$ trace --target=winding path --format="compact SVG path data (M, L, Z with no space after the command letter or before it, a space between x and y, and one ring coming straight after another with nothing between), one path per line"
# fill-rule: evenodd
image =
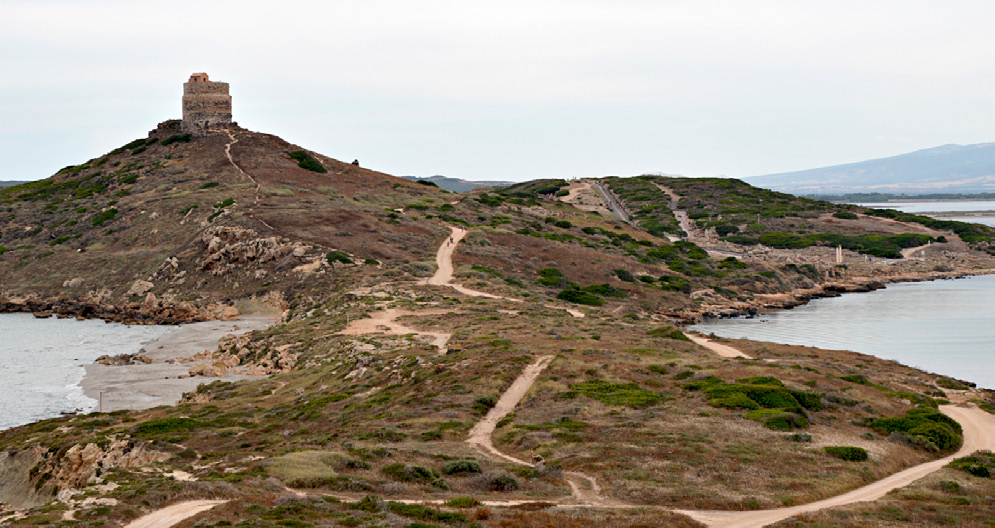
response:
M168 528L188 518L227 502L227 500L196 500L178 503L161 509L137 519L126 525L125 528Z
M752 359L754 358L733 347L718 343L702 336L691 333L684 334L693 342L712 351L722 357L727 358L739 358Z
M954 454L944 458L915 466L844 494L807 504L792 507L769 510L728 512L724 511L675 511L689 516L711 528L760 528L800 514L861 502L877 500L893 490L904 487L942 468L955 458L966 456L978 450L995 450L995 416L975 407L948 406L941 406L941 411L961 424L964 434L963 446Z

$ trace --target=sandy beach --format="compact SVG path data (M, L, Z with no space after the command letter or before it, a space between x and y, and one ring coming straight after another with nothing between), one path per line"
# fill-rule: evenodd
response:
M187 377L190 367L197 363L166 362L192 356L205 350L214 350L222 337L232 334L237 335L269 327L277 321L272 317L264 316L240 317L237 321L211 321L182 325L145 346L139 354L149 356L154 360L150 363L139 363L121 366L109 366L97 363L87 365L85 377L80 384L87 396L102 403L102 412L108 412L124 409L146 409L163 405L172 405L178 402L182 394L196 389L198 385L218 380L233 381L259 377L243 375L231 375L223 377Z

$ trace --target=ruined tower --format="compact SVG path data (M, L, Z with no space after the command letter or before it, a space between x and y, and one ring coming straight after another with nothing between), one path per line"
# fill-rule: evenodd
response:
M204 135L209 128L224 128L231 124L232 118L231 100L228 83L210 81L207 73L194 73L184 85L184 91L182 99L182 130L197 135Z

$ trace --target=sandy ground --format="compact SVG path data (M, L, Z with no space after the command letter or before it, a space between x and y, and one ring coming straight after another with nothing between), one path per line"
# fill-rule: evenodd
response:
M228 381L252 378L248 376L205 377L201 376L183 378L194 363L166 362L216 348L220 339L229 334L240 334L269 327L276 320L262 316L249 316L233 322L212 321L182 325L146 346L140 353L155 359L151 364L140 363L123 366L108 366L96 363L86 366L86 374L80 385L88 397L102 402L102 412L109 412L122 409L146 409L162 405L172 405L178 402L183 393L195 390L198 385L221 379Z
M365 335L370 334L399 335L413 334L427 337L430 343L437 348L440 354L445 354L451 333L426 331L420 330L402 325L395 320L406 315L438 315L450 313L446 310L433 310L415 311L391 308L386 310L370 312L370 318L353 320L340 333L344 335Z
M156 511L133 521L125 526L125 528L168 528L188 518L227 502L224 500L198 500L178 503Z
M753 359L752 357L747 355L739 350L730 346L711 341L710 339L689 333L684 334L695 343L708 349L725 358L740 358Z

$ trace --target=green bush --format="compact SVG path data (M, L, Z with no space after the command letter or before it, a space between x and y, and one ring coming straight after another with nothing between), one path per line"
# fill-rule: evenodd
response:
M98 227L114 219L119 211L115 208L110 208L96 214L92 220L92 224L94 227Z
M958 458L952 461L947 467L963 470L974 476L982 478L990 478L995 470L995 454L987 451L979 451L969 456Z
M775 409L759 409L748 412L745 416L748 419L760 422L767 428L780 431L787 431L797 428L806 428L809 424L808 419L802 414Z
M300 168L318 173L327 173L327 169L315 158L310 154L303 150L288 152L289 157L297 161Z
M858 215L852 212L846 211L838 211L832 214L835 218L844 219L857 219Z
M828 454L846 461L866 461L868 458L868 452L863 448L851 446L826 446L822 449Z
M633 283L631 282L636 282L636 278L634 277L632 273L627 270L623 269L616 269L612 271L619 279L623 281Z
M581 291L598 295L605 297L623 298L627 297L627 293L623 290L610 285L611 284L603 283L605 284L592 285L581 288Z
M338 250L333 250L326 253L326 259L329 264L333 264L336 262L347 264L352 264L353 262L352 258L346 253L342 251Z
M675 327L667 325L661 325L647 331L647 335L664 338L686 341L691 341L681 330Z
M626 406L634 408L643 408L653 406L661 400L661 396L655 392L645 389L634 383L613 383L601 380L590 380L576 384L570 385L570 390L563 393L562 397L569 399L581 395L594 399L606 405L617 406Z
M864 375L860 374L841 376L840 379L846 381L857 384L866 385L871 385L871 383Z
M928 442L921 445L927 446L931 444L942 450L951 450L959 447L962 442L962 428L955 420L929 407L921 407L907 411L906 416L873 420L868 425L873 429L888 433L906 433L912 440L919 436Z
M189 418L166 417L166 418L153 419L142 423L135 427L134 432L137 435L150 436L182 431L189 431L202 425L199 421Z
M759 404L750 399L744 393L734 393L722 398L710 399L709 404L716 407L732 409L756 410L760 408Z
M514 491L518 489L519 485L516 479L507 475L503 475L492 479L488 484L489 489L493 491Z
M462 497L456 497L445 502L445 506L452 508L470 508L480 506L481 502L473 497L464 496Z
M167 146L174 143L184 143L192 141L192 134L188 133L184 133L182 134L178 134L172 135L163 140L161 144L164 146Z
M449 489L448 484L442 479L439 471L434 469L416 465L408 466L402 463L393 463L381 468L381 473L394 479L403 482L424 482L443 489Z
M605 304L605 301L596 295L578 290L568 289L558 293L557 298L571 303L592 306L601 306Z
M537 274L541 277L535 283L539 285L551 287L562 287L567 286L569 282L561 271L556 268L545 268L539 270Z
M477 413L484 414L486 413L495 406L498 400L495 396L489 395L482 395L476 397L474 401L473 408Z
M468 522L468 518L464 514L457 512L449 512L443 511L418 504L408 504L392 501L388 501L386 504L388 510L392 513L402 516L427 521L440 522L446 524L463 525ZM416 526L421 523L414 523Z
M459 460L447 462L443 466L442 471L445 475L480 473L481 469L478 462L471 460Z

